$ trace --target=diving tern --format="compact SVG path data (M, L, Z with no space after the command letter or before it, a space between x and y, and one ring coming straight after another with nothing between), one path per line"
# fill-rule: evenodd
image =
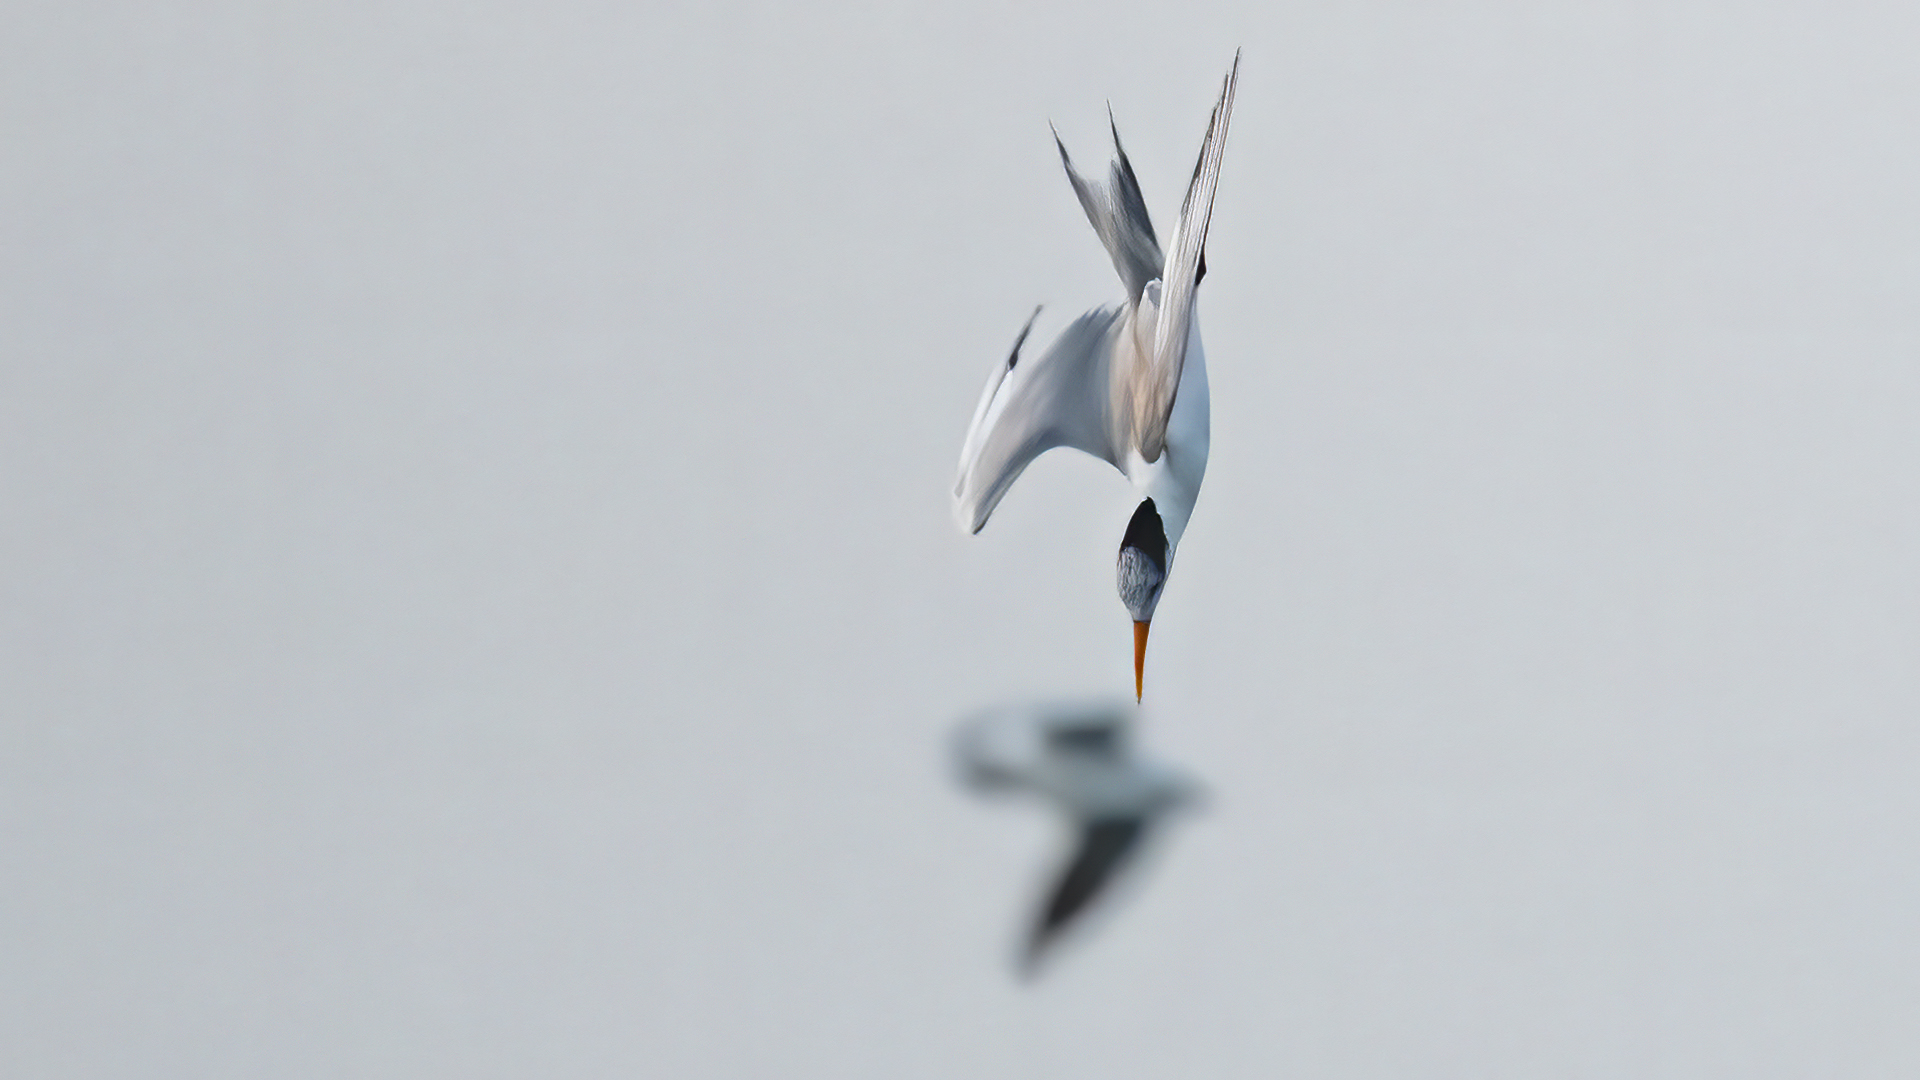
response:
M1035 457L1055 447L1071 447L1111 463L1131 480L1138 502L1122 538L1116 565L1117 591L1134 624L1135 702L1143 697L1144 658L1150 624L1204 476L1210 442L1210 409L1205 359L1195 314L1196 291L1206 272L1205 245L1234 96L1239 58L1237 52L1211 117L1170 245L1163 253L1110 112L1115 155L1106 186L1079 175L1056 131L1055 140L1070 183L1128 292L1124 304L1099 308L1077 317L1041 355L1023 360L1020 352L1039 314L1037 308L987 382L964 442L954 494L956 515L964 529L977 534L1016 478Z
M1029 928L1020 955L1020 969L1031 976L1056 940L1119 878L1140 852L1143 842L1167 814L1195 802L1200 789L1182 775L1139 756L1131 747L1131 709L1121 701L1096 702L1014 706L985 712L959 725L952 742L953 757L962 782L978 792L1022 792L1052 803L1070 822L1076 833L1074 851L1064 862Z

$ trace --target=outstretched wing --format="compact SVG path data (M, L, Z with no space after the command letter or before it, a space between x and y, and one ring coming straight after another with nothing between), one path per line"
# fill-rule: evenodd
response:
M1204 249L1235 92L1239 57L1238 51L1214 109L1165 262L1151 353L1132 392L1133 426L1142 456L1149 462L1157 461L1164 449L1167 422L1181 378L1191 324L1194 297L1204 265Z
M1055 137L1060 156L1080 204L1106 249L1127 289L1129 299L1136 302L1148 282L1162 275L1163 256L1131 164L1122 146L1109 109L1116 157L1110 168L1109 183L1103 188L1090 183L1078 174L1056 130Z
M1078 850L1056 884L1029 935L1023 957L1024 965L1030 970L1051 943L1105 888L1134 852L1146 827L1144 820L1137 818L1108 818L1089 821L1083 829Z
M1119 466L1119 455L1111 443L1109 372L1113 338L1120 312L1103 307L1080 316L1037 358L1023 359L1020 352L1039 309L1029 318L1007 359L996 367L985 388L963 447L955 490L955 512L963 528L975 533L981 528L1012 483L1036 456L1058 446L1072 447Z

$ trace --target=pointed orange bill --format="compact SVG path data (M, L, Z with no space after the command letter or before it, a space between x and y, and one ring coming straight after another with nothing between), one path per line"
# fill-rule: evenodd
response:
M1149 634L1150 620L1138 620L1133 622L1134 632L1134 650L1136 681L1136 702L1139 703L1143 697L1143 681L1144 657Z

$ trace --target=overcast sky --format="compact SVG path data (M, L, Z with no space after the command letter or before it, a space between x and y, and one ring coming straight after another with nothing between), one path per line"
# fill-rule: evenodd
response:
M18 1077L1887 1077L1920 1071L1920 373L1920 14L1903 4L1503 3L799 7L637 2L135 5L15 0L0 17L0 1071ZM1132 637L1111 580L1130 491L1106 466L1061 452L1030 468L979 537L963 537L947 504L959 445L982 382L1036 302L1041 339L1121 289L1058 168L1049 120L1088 169L1103 161L1109 101L1162 231L1170 226L1233 49L1246 50L1200 302L1214 401L1210 473L1154 626L1144 739L1211 790L1134 891L1034 986L1010 976L1018 928L1058 838L1042 814L973 803L948 784L941 742L955 717L995 701L1128 690Z

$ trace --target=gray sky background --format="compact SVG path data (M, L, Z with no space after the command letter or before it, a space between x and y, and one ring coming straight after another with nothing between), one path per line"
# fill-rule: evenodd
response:
M652 3L94 4L24 0L0 12L0 1072L19 1077L1759 1077L1920 1072L1920 570L1920 14L1902 4L1349 4L799 8ZM1033 467L979 538L961 536L947 508L956 452L982 380L1037 301L1043 337L1120 289L1057 167L1048 119L1088 166L1102 161L1109 99L1162 229L1169 226L1233 48L1246 48L1201 309L1214 391L1214 461L1157 623L1148 674L1149 745L1206 778L1213 794L1130 900L1036 987L1009 978L1008 951L1055 836L1040 815L973 804L949 788L939 751L952 718L993 701L1126 689L1130 635L1110 574L1131 499L1105 466L1061 454Z

